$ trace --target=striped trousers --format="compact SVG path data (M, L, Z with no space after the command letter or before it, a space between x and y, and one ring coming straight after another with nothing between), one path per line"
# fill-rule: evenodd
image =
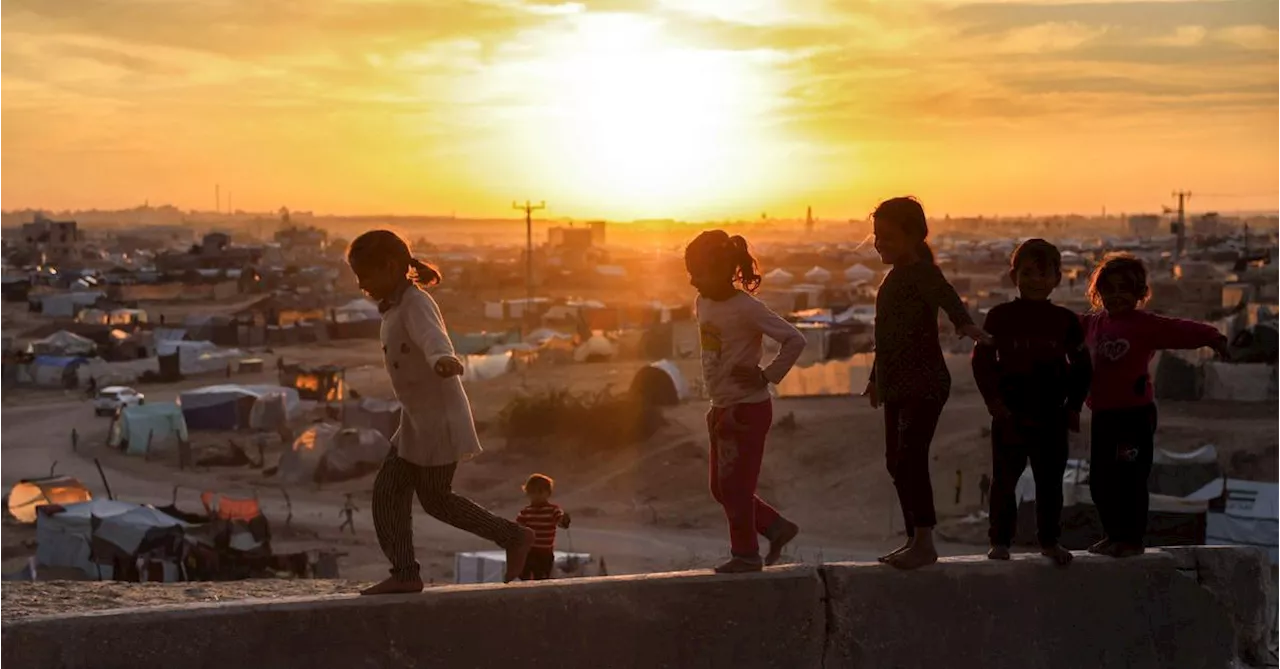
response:
M521 530L515 522L496 516L472 501L451 491L457 463L440 466L419 466L398 457L394 448L383 462L375 480L373 494L373 520L380 548L392 564L391 575L398 580L412 580L420 577L413 544L412 500L415 493L425 512L440 521L494 542L504 549L519 541Z

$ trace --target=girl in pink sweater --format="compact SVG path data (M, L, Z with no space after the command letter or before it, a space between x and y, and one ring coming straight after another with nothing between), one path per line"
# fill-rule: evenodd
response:
M1141 309L1150 294L1144 262L1132 255L1123 253L1107 255L1094 271L1088 291L1094 310L1082 317L1086 343L1092 357L1093 373L1088 404L1092 412L1090 490L1106 536L1089 548L1090 552L1119 558L1143 554L1148 506L1147 479L1151 471L1157 415L1149 366L1157 350L1211 348L1225 357L1228 340L1215 328L1208 324L1156 315Z

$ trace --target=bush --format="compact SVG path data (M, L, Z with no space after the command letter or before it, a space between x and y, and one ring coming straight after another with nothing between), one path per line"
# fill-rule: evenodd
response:
M643 441L652 436L665 422L659 410L647 406L638 398L628 395L614 395L609 387L598 393L573 393L561 387L515 398L503 408L498 417L498 425L507 441L537 444L554 440L580 447L613 447Z

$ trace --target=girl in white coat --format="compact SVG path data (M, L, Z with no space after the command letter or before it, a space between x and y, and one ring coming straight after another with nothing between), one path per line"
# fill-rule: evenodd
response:
M357 277L361 289L377 302L383 317L380 335L385 365L402 408L399 429L391 439L392 447L376 477L373 494L373 519L380 547L391 563L391 577L361 593L372 595L422 591L423 586L412 542L412 502L415 492L424 510L435 518L498 544L507 551L507 582L520 575L534 538L534 532L493 514L451 490L457 464L482 452L461 378L464 368L454 353L440 310L425 288L440 282L436 269L414 258L404 240L388 230L374 230L360 235L348 248L347 261Z

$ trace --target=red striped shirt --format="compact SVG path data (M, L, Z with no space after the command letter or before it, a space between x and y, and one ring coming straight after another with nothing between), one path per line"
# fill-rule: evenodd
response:
M534 548L545 549L554 549L557 524L563 515L561 508L554 504L549 503L541 505L531 505L524 508L519 514L516 523L534 530L535 534Z

